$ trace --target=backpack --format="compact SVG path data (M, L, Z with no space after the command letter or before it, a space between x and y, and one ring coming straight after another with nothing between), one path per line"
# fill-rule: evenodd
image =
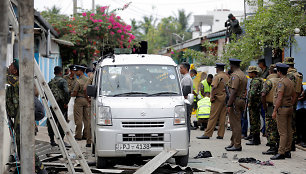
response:
M56 101L59 102L64 101L65 99L64 91L61 89L60 89L58 84L59 82L62 78L58 78L58 79L53 78L48 84L51 90Z
M45 114L45 112L44 108L42 104L37 97L34 97L35 111L35 121L39 121L44 118Z

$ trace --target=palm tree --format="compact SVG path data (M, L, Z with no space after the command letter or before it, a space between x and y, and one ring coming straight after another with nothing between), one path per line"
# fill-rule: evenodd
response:
M143 16L143 21L140 22L140 26L144 33L144 35L147 35L150 29L151 28L155 26L156 19L155 21L154 18L151 14L150 16Z
M179 9L178 11L178 15L176 15L176 20L180 23L182 31L187 31L191 28L188 28L188 22L192 14L193 13L188 13L187 15L184 9Z

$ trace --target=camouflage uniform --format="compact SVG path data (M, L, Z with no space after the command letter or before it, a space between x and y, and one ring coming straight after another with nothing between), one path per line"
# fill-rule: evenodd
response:
M260 124L261 126L260 117L260 111L259 113L261 106L261 93L263 81L261 78L257 77L256 77L252 79L250 83L250 88L248 92L249 111L250 119L250 134L255 135L260 134Z
M65 119L67 120L67 108L63 107L69 102L69 93L68 84L66 80L60 76L55 76L54 79L57 83L58 88L61 90L61 94L59 95L64 95L64 100L60 101L57 101L59 107ZM59 123L57 116L56 117L55 113L51 107L51 111L55 122L58 127L62 139L64 139L65 134L64 131L62 127ZM55 144L54 137L55 136L50 122L48 118L47 122L48 132L50 139L51 144Z
M273 107L273 103L271 103L267 102L267 108L265 121L267 126L267 139L270 146L276 146L279 142L279 136L277 128L277 124L275 119L272 119ZM278 75L274 74L270 75L269 75L266 81L264 82L263 86L262 93L268 94L272 89L273 84L270 78L277 78L277 76Z
M8 84L6 91L6 111L9 118L14 118L14 128L16 143L18 156L20 161L20 117L19 98L19 80L18 76L9 74L7 74L7 86ZM35 153L35 172L38 173L44 170L44 166L39 159L39 158Z

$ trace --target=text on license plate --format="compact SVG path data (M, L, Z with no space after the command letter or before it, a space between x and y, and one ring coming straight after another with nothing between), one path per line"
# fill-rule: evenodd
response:
M137 144L116 144L115 146L115 150L118 151L127 151L142 150L150 150L151 148L151 144L147 144L139 143Z

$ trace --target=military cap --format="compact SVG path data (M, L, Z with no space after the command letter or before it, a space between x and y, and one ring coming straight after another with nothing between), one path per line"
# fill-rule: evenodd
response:
M215 69L216 68L225 68L223 67L227 64L220 63L216 63Z
M261 63L265 63L264 64L266 63L265 60L266 59L259 59L257 64Z
M77 71L78 70L85 70L87 67L79 65L75 65Z
M235 58L231 58L229 59L230 63L231 64L236 65L240 65L241 61L241 60Z
M276 66L277 68L284 69L288 69L290 67L286 64L282 63L277 63Z
M14 58L13 61L13 65L18 71L19 69L19 59L18 58Z
M70 65L69 68L70 70L75 71L77 70L75 66L76 65Z
M250 73L251 72L259 72L258 68L255 66L249 66L247 71L245 71Z
M289 65L294 65L295 63L294 62L294 58L292 57L285 57L284 62L282 63Z

